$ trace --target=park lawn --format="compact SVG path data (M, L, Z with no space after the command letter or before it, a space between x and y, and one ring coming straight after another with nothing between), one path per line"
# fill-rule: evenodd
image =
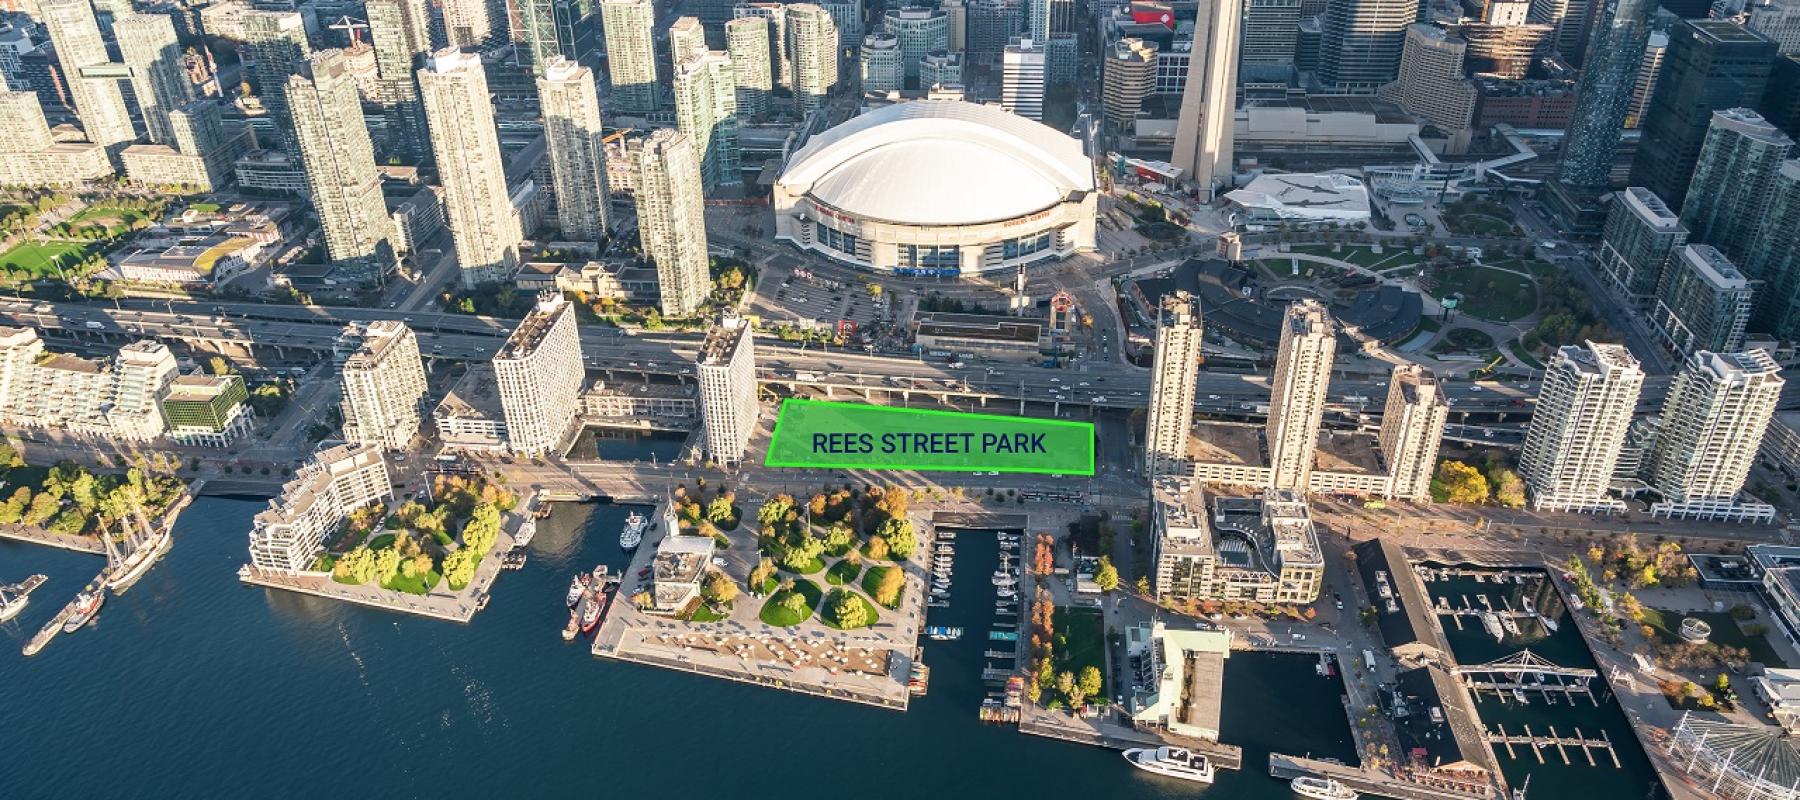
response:
M810 575L815 574L826 568L822 558L816 557L814 559L797 570L792 570L782 567L782 570L802 575Z
M829 602L821 608L820 615L821 619L827 626L837 630L850 630L868 626L879 620L879 609L870 599L857 592L847 589L841 589L840 591L858 601L864 606L869 623L865 625L847 627L839 624Z
M847 560L842 560L831 566L825 577L827 583L834 586L853 585L862 570L861 565Z
M336 554L326 553L320 553L312 566L312 571L325 572L330 572L334 568L337 558Z
M1508 351L1526 365L1534 369L1542 369L1544 364L1523 345L1522 340L1516 339L1507 344Z
M822 594L818 586L805 578L795 579L794 591L807 599L807 608L802 614L794 614L781 607L779 603L788 593L779 591L770 596L759 613L759 619L766 624L777 627L793 627L809 619L819 604Z
M723 610L714 610L709 603L701 602L695 608L688 621L702 623L722 621L730 617L731 611L729 607Z
M207 214L219 212L222 208L221 204L206 202L197 202L189 205L189 208L197 213L205 213Z
M1294 263L1291 259L1283 258L1256 259L1251 264L1259 274L1266 279L1273 281L1287 280L1293 278L1293 267Z
M1485 267L1458 267L1441 271L1437 274L1434 296L1441 299L1461 294L1460 311L1482 319L1504 322L1530 315L1537 307L1537 291L1535 285L1529 278L1501 270Z
M1070 671L1078 676L1085 666L1094 666L1102 676L1102 698L1110 696L1104 650L1105 644L1104 625L1100 610L1085 608L1068 608L1059 606L1054 610L1053 621L1054 630L1066 640L1066 645L1055 652L1056 671Z
M108 229L109 235L117 236L138 222L147 219L141 211L104 204L96 204L82 209L67 220L71 228L77 228L87 225L99 225Z
M1784 668L1788 666L1764 636L1753 636L1744 632L1729 613L1701 612L1685 613L1645 607L1644 623L1654 628L1659 639L1665 643L1676 643L1681 641L1678 632L1681 619L1692 616L1708 623L1712 629L1710 641L1722 645L1743 649L1749 652L1751 659L1769 667Z
M71 266L86 256L90 247L90 243L66 241L48 241L41 243L22 243L0 254L0 269L10 273L24 272L29 274L33 279L57 276L57 264Z
M419 595L426 595L433 589L442 578L441 571L434 569L421 575L407 578L398 569L381 584L386 589Z
M897 566L878 566L869 568L863 577L862 584L863 590L872 598L877 595L876 589L883 574L889 570L897 570L902 568ZM905 595L904 590L896 596L894 605L886 607L897 610Z
M1421 260L1419 256L1413 254L1410 249L1393 249L1389 248L1375 263L1366 265L1372 270L1385 274L1390 271L1398 272L1416 267Z
M397 537L391 533L385 533L377 536L369 542L368 549L377 550L391 548Z

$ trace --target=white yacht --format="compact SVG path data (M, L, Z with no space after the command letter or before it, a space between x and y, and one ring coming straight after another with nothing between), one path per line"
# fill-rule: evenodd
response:
M1294 792L1300 796L1317 800L1357 800L1359 793L1334 779L1312 776L1302 776L1293 779L1290 784Z
M1184 748L1163 746L1155 748L1136 748L1124 750L1123 757L1137 768L1150 772L1179 779L1210 784L1214 778L1214 768L1207 757Z
M635 549L641 542L647 526L647 519L641 514L635 511L630 513L625 521L621 532L620 543L621 547L627 551Z

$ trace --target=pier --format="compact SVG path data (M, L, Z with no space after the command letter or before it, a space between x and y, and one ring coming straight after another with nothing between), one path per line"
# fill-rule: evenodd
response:
M1559 736L1553 726L1549 727L1545 735L1534 735L1529 725L1523 726L1523 734L1508 734L1502 725L1496 725L1495 731L1483 733L1489 742L1503 745L1510 758L1515 758L1514 745L1529 746L1538 763L1546 763L1543 750L1554 746L1564 765L1571 765L1575 763L1569 756L1568 749L1578 749L1585 758L1589 766L1600 766L1594 755L1596 751L1605 752L1616 769L1622 766L1610 739L1602 729L1600 739L1586 738L1577 727L1571 736Z
M1502 697L1516 693L1537 693L1549 703L1551 697L1560 694L1571 704L1578 696L1585 697L1597 708L1599 704L1591 689L1591 682L1598 674L1594 669L1563 667L1539 656L1528 649L1507 657L1480 665L1457 665L1453 670L1472 693L1491 691Z
M21 652L26 656L33 656L42 651L62 631L64 626L78 611L79 595L73 598L42 628L30 639ZM104 584L110 570L102 570L88 585L86 591L105 592Z
M1269 761L1269 772L1272 777L1285 780L1308 775L1331 778L1365 795L1376 795L1404 800L1505 800L1505 795L1495 786L1489 783L1458 780L1447 776L1403 773L1394 774L1348 766L1337 762L1273 753Z
M105 555L106 551L101 541L95 537L55 533L38 526L12 524L0 526L0 539L7 539L97 555Z

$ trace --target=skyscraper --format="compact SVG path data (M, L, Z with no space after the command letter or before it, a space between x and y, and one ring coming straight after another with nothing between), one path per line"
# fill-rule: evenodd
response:
M767 18L750 16L735 18L726 23L727 50L733 64L738 112L741 118L759 120L766 116L773 85L769 25Z
M1394 78L1400 59L1407 27L1417 20L1422 6L1414 0L1338 0L1327 5L1321 46L1318 80L1327 90L1343 92L1372 92ZM1234 48L1226 45L1225 52L1230 53ZM1232 0L1211 0L1226 4Z
M943 9L923 6L908 5L885 10L883 27L898 38L905 78L918 78L920 62L929 52L949 49L948 17Z
M792 87L799 111L804 115L821 107L838 82L838 36L836 24L829 12L813 3L794 3L786 6L787 49L793 70Z
M1694 519L1772 519L1774 509L1764 504L1740 501L1740 494L1756 459L1766 428L1776 409L1783 384L1778 364L1763 350L1731 354L1696 351L1671 383L1649 466L1648 482L1663 500L1652 505L1652 515Z
M1537 510L1588 512L1623 510L1623 503L1607 494L1645 375L1627 349L1620 345L1587 342L1584 346L1562 346L1547 367L1520 456L1519 471L1531 495L1531 506Z
M1698 154L1681 217L1694 241L1711 244L1735 262L1749 257L1757 227L1765 221L1777 172L1795 145L1792 139L1749 108L1732 108L1714 112ZM1735 351L1737 347L1705 349Z
M1467 146L1478 94L1473 82L1464 77L1464 61L1469 43L1461 37L1452 35L1436 25L1414 24L1407 29L1398 79L1380 89L1381 96L1396 103L1408 112L1428 121L1453 140L1449 149L1458 153Z
M700 308L710 292L709 255L706 238L703 195L698 158L691 142L682 134L672 129L659 129L644 137L627 143L639 181L635 198L643 254L654 263L658 272L661 314L671 317L688 316Z
M1668 46L1668 37L1665 32L1653 31L1648 37L1633 86L1624 126L1629 129L1638 128L1647 109L1659 77Z
M1105 116L1107 121L1123 129L1132 125L1145 100L1154 89L1159 48L1155 43L1128 37L1119 39L1105 52L1102 67L1102 97Z
M793 85L792 57L787 29L787 6L778 2L746 2L733 7L736 18L764 19L769 37L770 62L774 86L791 90Z
M1649 189L1634 186L1617 193L1608 214L1597 259L1602 278L1638 312L1652 309L1655 292L1667 263L1687 241L1689 233L1672 210Z
M1144 444L1146 477L1154 480L1158 475L1179 470L1189 461L1188 438L1192 420L1198 369L1202 354L1203 338L1202 321L1198 302L1184 290L1160 297L1155 331L1151 389L1146 420L1147 424Z
M268 113L280 148L295 154L292 117L286 92L288 77L299 71L311 52L301 15L296 12L250 10L242 13L246 44L254 59L249 71L255 83L257 96Z
M1625 117L1631 102L1634 81L1649 32L1649 16L1655 9L1657 0L1614 0L1605 4L1594 21L1594 30L1580 76L1558 167L1558 181L1573 193L1599 193L1607 188Z
M1271 394L1266 434L1270 468L1270 489L1304 493L1308 490L1336 345L1337 328L1324 304L1309 298L1289 305L1283 319L1278 353L1270 385Z
M295 127L295 141L322 230L328 256L364 281L381 282L396 266L393 223L386 206L355 79L347 69L341 50L326 50L313 54L287 81L286 91Z
M963 58L961 54L944 51L933 51L924 57L920 64L919 87L928 90L934 86L961 86L963 82L962 73Z
M607 185L602 123L595 78L591 69L561 56L552 56L537 83L544 124L545 141L552 168L559 226L564 237L578 241L599 241L609 234L609 194Z
M1631 182L1651 189L1675 207L1682 207L1714 111L1756 105L1761 99L1776 53L1773 41L1728 21L1684 20L1670 31L1670 44L1655 93L1642 126L1643 136L1632 167Z
M1531 0L1529 17L1532 21L1552 26L1554 32L1550 41L1551 49L1567 63L1575 65L1584 65L1592 29L1591 25L1608 0Z
M414 74L430 51L430 19L425 0L365 0L365 9L369 22L369 37L377 65L376 87L370 99L382 107L390 134L383 143L383 150L410 163L419 163L430 159L429 133Z
M904 84L903 56L898 37L886 31L878 31L865 36L859 51L859 60L861 84L864 92L885 93L901 90Z
M1292 75L1301 15L1301 0L1244 0L1242 32L1238 71L1240 79L1247 80L1285 81Z
M1790 340L1800 337L1800 237L1794 234L1800 230L1800 160L1790 160L1782 164L1770 188L1771 199L1766 216L1755 235L1750 257L1741 264L1747 276L1762 282L1753 314L1753 322L1759 330Z
M340 370L344 438L348 441L370 444L396 450L404 450L420 429L422 406L427 390L426 377L416 337L403 322L396 320L379 320L346 329L341 345L351 351Z
M649 114L656 109L657 78L653 28L655 16L654 6L650 0L601 0L603 26L608 62L608 75L611 88L609 107L614 113L633 115Z
M1697 351L1734 352L1741 349L1753 306L1756 284L1744 276L1723 253L1708 244L1691 244L1682 248L1665 270L1650 321L1666 347L1685 357Z
M168 14L133 14L114 21L113 31L125 65L131 73L131 82L150 140L160 144L169 144L172 137L168 117L169 110L182 107L194 97L192 84L187 78L173 20Z
M702 344L696 364L702 422L705 434L707 459L721 465L741 463L757 424L759 410L753 337L748 321L728 312L708 333Z
M1013 113L1034 120L1042 120L1046 75L1046 54L1042 43L1019 37L1005 48L1002 57L1002 106Z
M580 395L585 379L585 366L572 302L557 293L545 293L503 344L492 362L506 430L506 448L513 453L536 456L555 453L574 425L580 408Z
M589 0L515 0L507 5L513 12L515 27L513 33L520 49L521 60L529 64L534 74L541 77L551 58L562 57L587 66L597 60L597 15L594 3Z
M114 151L135 140L136 136L120 86L113 77L84 76L83 69L102 67L111 62L91 4L86 0L44 0L39 5L43 22L48 32L72 100L88 141Z
M501 8L487 0L440 0L436 5L441 9L446 44L451 48L475 50L496 42L500 37L505 20L501 13Z
M738 141L737 92L734 64L725 52L701 50L686 54L675 61L673 87L677 128L691 141L699 154L703 189L709 193L721 185L736 185L742 182Z
M1191 46L1171 159L1205 200L1210 200L1221 187L1229 189L1234 173L1233 117L1235 113L1237 54L1241 21L1240 0L1199 0L1195 19L1199 20Z
M1418 501L1430 501L1430 483L1433 476L1448 414L1448 405L1435 377L1418 364L1403 364L1393 368L1379 435L1379 445L1392 480L1390 497Z
M465 288L496 281L510 281L518 265L518 244L523 238L519 216L512 206L481 57L447 48L434 54L418 76L443 192L443 200Z
M667 30L668 46L671 62L678 63L686 58L704 53L708 50L704 27L697 17L685 16L673 21Z

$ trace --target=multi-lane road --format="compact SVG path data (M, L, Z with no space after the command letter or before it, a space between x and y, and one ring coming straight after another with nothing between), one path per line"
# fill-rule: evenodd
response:
M139 299L104 305L0 299L0 321L116 344L121 339L147 337L227 348L254 346L261 358L306 365L331 350L344 324L382 319L403 319L417 334L427 359L460 362L489 359L515 324L510 320L447 313L379 309ZM759 374L765 382L846 392L853 396L912 394L990 402L1005 401L1130 409L1146 407L1150 380L1147 370L1114 361L1080 361L1065 367L994 361L971 362L960 367L916 356L799 344L764 338L757 341ZM580 334L589 370L621 377L686 380L702 334L686 332L632 332L589 325ZM1198 377L1196 404L1203 411L1223 414L1255 413L1267 402L1268 382L1264 376L1208 371ZM1387 391L1385 363L1346 357L1333 377L1330 401L1338 411L1379 414ZM1446 378L1443 386L1455 412L1482 414L1521 414L1536 392L1532 382L1474 382ZM1668 383L1665 377L1647 380L1640 407L1658 408Z

